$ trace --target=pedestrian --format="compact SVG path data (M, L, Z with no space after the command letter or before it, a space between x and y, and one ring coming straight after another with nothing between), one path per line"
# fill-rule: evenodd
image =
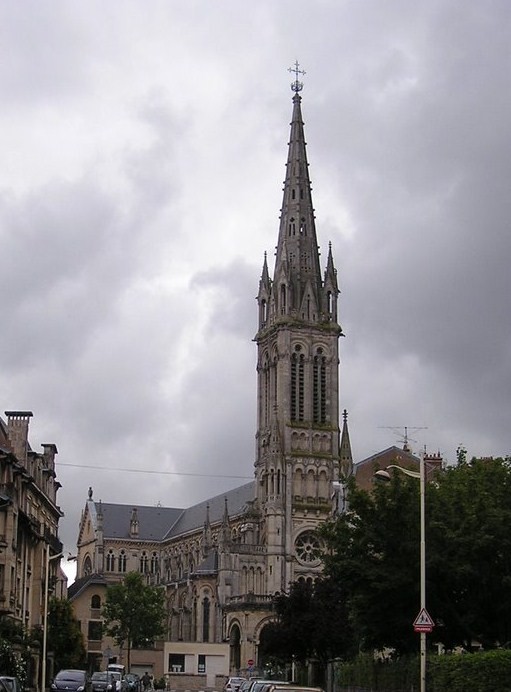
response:
M146 691L151 687L151 677L148 672L145 672L141 679L143 690Z

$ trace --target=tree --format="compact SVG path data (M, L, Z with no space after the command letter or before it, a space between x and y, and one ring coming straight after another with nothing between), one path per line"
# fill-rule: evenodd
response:
M429 512L428 533L428 581L435 585L429 600L432 612L441 625L434 632L448 648L460 643L469 651L475 642L486 648L509 644L511 640L511 536L509 529L511 522L511 464L509 459L461 459L458 465L447 469L427 491Z
M375 484L371 494L356 487L353 479L348 483L349 511L322 528L321 533L328 549L324 559L326 576L342 586L355 638L363 651L387 647L403 653L417 650L417 639L412 624L419 610L419 572L420 526L419 487L416 480L395 473L390 484Z
M437 625L428 640L443 643L448 649L460 644L469 650L475 642L488 648L511 643L511 461L507 459L473 459L468 463L465 453L458 453L458 464L438 474L426 487L426 572L427 608ZM352 479L349 485L349 511L321 530L328 549L325 559L325 576L338 580L345 592L350 621L362 650L390 647L400 653L415 652L418 646L418 639L411 626L420 608L419 552L420 548L419 491L418 482L397 472L393 474L390 484L375 484L371 493L358 489Z
M54 652L55 670L70 668L82 668L86 663L86 651L79 622L75 617L71 603L66 599L50 598L48 605L48 650Z
M120 648L126 645L127 653L127 664L129 670L131 662L131 647L146 645L164 633L165 607L165 598L164 591L158 587L149 586L144 583L142 574L135 572L129 572L123 582L108 586L103 613L107 634L113 637Z
M267 653L284 662L288 662L293 659L304 664L310 657L316 657L324 666L330 658L345 656L352 645L351 629L348 621L344 594L338 583L329 579L318 578L314 584L302 581L291 583L289 594L278 594L273 601L277 620L265 628L263 657Z

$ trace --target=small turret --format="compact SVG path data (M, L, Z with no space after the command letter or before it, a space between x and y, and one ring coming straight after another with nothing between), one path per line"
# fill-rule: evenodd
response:
M208 556L212 546L212 535L210 519L210 508L208 503L206 507L206 518L204 524L203 532L202 549L202 553L204 558Z
M130 521L130 538L138 538L139 532L139 524L137 508L136 507L132 509Z
M344 483L353 472L353 460L347 421L348 417L347 409L344 409L343 414L343 423L340 447L340 480Z
M227 498L225 498L223 518L219 534L219 548L223 550L228 550L231 543L231 538L232 538L229 519L228 507Z

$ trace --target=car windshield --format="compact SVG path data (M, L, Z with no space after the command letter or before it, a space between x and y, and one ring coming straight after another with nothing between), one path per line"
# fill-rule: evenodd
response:
M0 690L8 692L16 692L16 679L13 677L5 677L1 676L0 679Z
M102 681L106 681L107 679L107 673L105 672L95 672L94 674L93 672L92 679L94 681L100 680Z
M58 673L55 679L59 680L82 681L84 678L84 673L80 671L75 671L70 670L66 671L62 671Z

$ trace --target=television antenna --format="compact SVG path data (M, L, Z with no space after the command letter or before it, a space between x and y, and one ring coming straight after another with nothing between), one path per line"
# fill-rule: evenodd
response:
M379 426L379 428L393 430L399 436L399 440L402 442L404 451L411 452L409 442L417 442L417 440L410 437L409 432L410 430L415 431L428 429L427 426Z

